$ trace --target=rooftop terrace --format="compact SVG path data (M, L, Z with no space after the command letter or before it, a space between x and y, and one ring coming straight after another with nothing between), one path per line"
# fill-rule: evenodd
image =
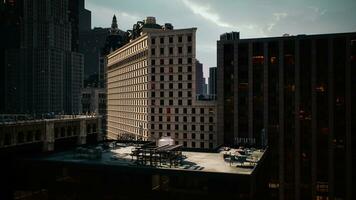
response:
M152 162L153 157L149 157L147 162L140 162L139 157L137 153L137 149L142 149L142 145L132 144L127 144L111 142L105 147L101 144L97 146L87 147L78 147L77 149L69 151L57 153L40 158L40 160L46 161L61 162L72 164L95 165L99 165L116 167L128 167L153 168L165 170L193 171L202 172L223 173L249 175L252 173L263 156L265 151L260 149L229 149L223 148L217 152L213 153L207 152L202 152L182 151L177 147L175 155L181 155L175 164L168 162L158 162L160 163L152 166ZM167 153L170 148L168 148Z

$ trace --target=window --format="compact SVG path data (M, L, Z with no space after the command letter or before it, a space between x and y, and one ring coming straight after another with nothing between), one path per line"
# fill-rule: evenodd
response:
M178 89L182 89L182 83L178 83Z
M209 140L213 140L213 134L209 134Z
M182 58L179 58L178 60L178 64L182 64L183 62L182 63Z
M195 120L195 116L192 116L192 122L193 122L197 121Z
M162 122L162 118L163 120L162 116L159 116L159 121Z
M212 123L213 121L213 117L209 117L209 122Z
M151 55L155 55L155 48L152 48L151 51Z
M183 116L183 122L187 122L187 116Z
M192 53L192 46L188 46L188 50L187 48L188 53Z
M151 60L151 65L153 65L154 67L155 63L155 60L153 60L155 59Z
M164 53L164 48L160 48L160 55L163 55Z
M160 65L164 65L164 59L160 59Z
M200 118L200 122L203 123L204 123L204 117L202 115Z
M171 98L169 101L169 105L173 105L173 100Z
M155 81L155 76L153 74L151 77L151 81Z
M169 50L169 54L172 55L173 53L173 47L170 47Z
M155 97L155 92L151 92L151 97Z
M204 125L201 125L200 127L200 131L204 131Z
M180 72L181 74L182 70L182 66L179 66L178 68L178 72Z
M201 142L200 144L200 148L204 148L204 142Z
M169 67L169 73L173 73L173 67ZM173 80L173 79L172 78L172 80Z
M151 129L154 129L155 128L154 124L151 124ZM154 135L154 132L153 133Z
M160 89L164 89L164 84L162 82L160 85Z
M173 37L171 35L169 38L169 43L173 43Z
M164 73L164 67L160 67L160 73Z
M164 76L162 74L160 77L160 81L164 81ZM164 70L163 71L165 70L162 68L160 68Z
M194 132L196 130L196 126L193 124L191 127L191 128ZM194 135L194 138L193 138L193 135L192 138L194 139L195 139L195 134L191 134Z
M35 137L36 142L37 141L41 140L41 134L40 130L36 130Z
M182 54L182 47L178 47L178 53L181 54Z
M17 136L17 143L23 143L24 141L24 133L23 132L19 132Z
M155 113L155 108L151 108L151 113Z
M183 138L186 139L187 137L187 133L183 133Z
M178 133L175 133L175 138L179 138L179 137Z
M164 104L164 100L162 98L160 101L160 105L163 106Z
M159 130L162 130L162 126L163 128L162 124L159 124Z
M185 125L187 124L183 125L183 130L187 130L187 125Z
M192 58L188 58L188 64L191 64L192 62Z
M192 66L188 66L187 70L188 69L187 71L189 72L192 72Z
M151 105L154 106L155 104L155 100L153 100L155 99L151 100Z
M192 79L192 75L190 74L188 74L187 78L190 82Z
M182 105L182 100L180 98L178 101L178 105Z
M153 66L151 69L151 73L154 74L155 72L155 68Z
M195 108L192 108L192 113L195 114L196 112Z
M179 108L175 108L175 114L179 114Z
M173 91L170 91L169 93L169 97L173 97Z
M169 64L172 65L173 63L173 59L169 59ZM172 72L173 72L173 71L172 70Z
M166 108L166 113L169 114L171 113L171 108Z
M188 83L187 86L188 89L191 89L192 87L192 83Z
M163 113L163 109L161 108L159 108L159 112L160 114Z
M160 97L163 98L164 96L164 92L162 90L160 93Z
M204 108L200 108L200 114L204 114Z
M187 41L190 42L192 41L192 36L190 35L187 36Z
M169 75L169 81L173 81L173 75Z
M177 116L175 116L175 122L179 122L179 117Z
M155 38L151 38L151 44L155 44Z
M213 131L213 125L209 125L209 131Z
M169 89L173 89L173 83L169 83Z
M183 113L186 114L187 114L187 108L183 108Z
M195 146L195 142L192 142L192 147L195 148L196 144Z
M188 91L187 94L188 97L192 97L192 92L190 91Z
M182 97L182 91L178 91L178 97Z
M175 130L179 130L179 125L177 123L175 126Z
M182 41L182 36L179 36L178 38L178 42L181 43Z
M160 43L163 44L164 42L164 38L162 36L160 39Z
M151 121L155 121L155 116L151 116Z
M188 103L189 106L192 105L192 100L190 99L189 98Z
M184 148L185 147L187 147L187 142L185 140L183 143Z
M178 78L179 81L182 81L182 75L179 75Z

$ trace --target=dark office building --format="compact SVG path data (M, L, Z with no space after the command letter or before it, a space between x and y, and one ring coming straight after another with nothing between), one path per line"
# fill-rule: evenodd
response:
M356 33L348 33L317 35L303 35L282 37L247 39L240 39L237 32L222 34L217 44L218 74L218 132L223 134L219 139L226 144L235 145L241 142L241 138L246 138L251 142L261 145L268 140L270 168L267 173L269 177L270 199L355 199L354 189L356 177L352 170L356 161L356 135L351 133L356 132L356 74Z
M209 67L209 71L208 86L208 94L211 96L215 97L217 93L216 90L217 92L216 88L217 84L217 67L211 67L210 69Z
M197 60L196 61L196 94L198 95L202 95L204 94L203 89L205 81L204 83L203 81L203 64L201 63Z

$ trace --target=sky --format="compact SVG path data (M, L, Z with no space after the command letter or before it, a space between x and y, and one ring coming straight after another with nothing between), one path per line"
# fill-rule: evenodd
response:
M216 42L221 34L227 32L236 31L240 32L240 38L264 37L281 36L286 33L291 35L306 34L336 33L341 32L356 32L356 0L85 0L85 7L92 12L92 28L97 27L110 27L113 14L115 14L118 20L119 29L125 30L132 29L133 24L144 19L148 16L155 16L158 24L172 23L175 29L197 27L197 44L196 57L204 64L204 76L208 78L208 68L216 66Z

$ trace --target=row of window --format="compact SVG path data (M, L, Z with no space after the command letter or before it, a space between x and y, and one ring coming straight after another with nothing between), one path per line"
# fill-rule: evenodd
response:
M164 58L160 59L159 60L158 58L156 63L156 59L151 59L151 64L152 66L159 65L166 65L170 64L168 65L183 64L192 64L192 58L190 57L186 58L176 58L162 59Z
M174 124L174 127L173 124L151 124L151 130L169 130L182 131L180 130L187 131L210 131L210 132L214 131L214 126L212 125L198 125L192 124L189 126L186 124L180 125L182 124ZM164 125L166 126L163 126Z
M132 74L132 73L129 72L133 72L139 70L144 70L137 74L134 74L135 76L139 76L147 73L147 69L144 68L147 66L147 60L143 60L143 61L138 62L125 67L117 68L111 71L107 74L108 76L106 77L110 78L118 76L129 73L131 76ZM132 78L128 76L127 76L119 79L123 79Z
M174 116L174 118L169 115L164 117L163 116L151 116L151 122L156 122L157 119L159 121L157 122L162 122L164 118L166 122L188 122L188 117L186 116ZM189 122L197 122L195 116L191 116ZM204 123L206 122L206 119L205 121L204 116L201 116L199 122ZM209 117L209 123L213 123L214 121L213 117Z
M33 130L25 132L23 131L18 132L15 139L17 140L15 141L13 141L13 140L10 133L5 133L3 136L3 146L7 146L9 145L27 143L32 142L41 141L41 138L42 134L40 130L32 131Z
M201 109L193 108L175 108L174 111L175 114L214 114L214 109L212 108L199 108ZM161 114L165 109L165 113L168 114L173 114L173 109L169 108L164 108L166 109L160 108L156 108L152 107L151 109L151 113L153 114L157 112L157 113Z
M151 40L151 44L154 45L159 43L160 44L167 44L165 43L171 44L176 42L177 43L183 43L183 41L190 42L192 42L192 34L188 34L186 35L170 36L152 37Z
M178 75L162 75L158 76L157 74L157 77L159 77L159 81L191 81L192 79L192 74L187 74L183 75L182 74ZM151 81L156 81L157 80L155 75L152 75L151 77ZM161 73L164 73L164 69L162 67L161 69Z
M156 97L162 97L160 98L169 97L176 97L180 98L184 97L188 97L188 98L192 97L192 91L184 91L181 90L177 91L163 91L157 92L158 95L157 96L155 91L152 91L151 93L151 97L155 98Z
M173 67L172 66L168 67L156 67L152 66L151 69L151 73L154 74L157 72L158 73L183 73L184 71L184 74L189 73L193 72L192 71L192 66L185 66L187 67L183 66Z
M179 133L175 132L174 135L174 139L189 139L212 140L214 139L212 134L211 133L207 135L208 134L199 133L201 134L193 133ZM173 137L173 135L169 132L161 133L163 132L151 132L151 137L157 138L163 137L161 136Z
M192 83L190 82L186 83L168 83L170 84L161 83L160 82L159 87L155 88L157 87L155 86L159 84L151 83L151 88L152 90L159 89L163 90L164 89L192 89Z
M174 51L175 49L177 53L175 54L183 54L183 48L182 46L177 46L179 47L169 47L165 48L163 47L159 48L159 55L163 56L168 54L169 55L174 55ZM184 50L186 50L186 53L191 54L192 52L192 46L186 46L186 48ZM154 56L156 55L156 48L151 48L151 55Z
M177 99L179 100L167 99L169 100L161 99L156 101L156 99L152 99L151 102L151 106L163 106L167 105L171 106L175 105L184 106L191 106L192 104L192 99ZM159 102L159 104L157 103L155 102ZM159 105L156 105L157 104Z
M147 55L148 50L144 50L146 51L143 51L139 53L135 54L120 61L112 65L108 64L108 70L114 69L115 68L120 67L127 64L134 62L136 62L140 59L145 59Z

